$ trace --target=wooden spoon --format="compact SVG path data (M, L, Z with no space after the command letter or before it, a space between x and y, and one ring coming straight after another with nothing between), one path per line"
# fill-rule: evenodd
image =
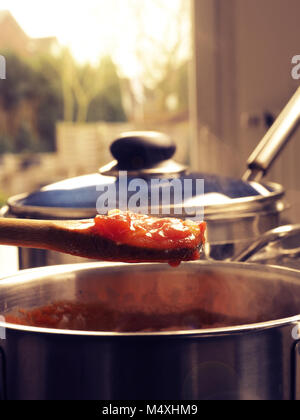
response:
M88 220L70 221L57 221L22 219L16 219L2 218L0 221L0 244L16 246L51 250L91 259L121 262L167 262L174 266L182 261L194 260L199 258L199 248L203 244L199 242L196 247L191 247L180 245L162 249L156 248L151 249L143 246L134 246L112 240L104 236L95 230L95 221L92 219Z

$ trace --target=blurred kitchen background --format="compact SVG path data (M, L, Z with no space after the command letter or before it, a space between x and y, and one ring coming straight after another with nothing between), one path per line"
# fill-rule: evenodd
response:
M72 176L93 172L111 160L109 145L121 132L134 129L147 129L163 131L171 135L178 145L177 160L188 164L191 168L210 173L241 177L245 170L247 158L299 85L299 81L292 79L292 58L300 53L300 0L90 0L70 2L66 0L37 1L0 0L0 53L6 59L6 80L0 80L0 200L3 205L9 196L34 190L44 185ZM293 204L286 218L300 223L300 161L300 131L294 137L268 175L268 179L282 184L288 192L288 199Z
M142 128L158 129L170 133L178 143L178 158L182 161L189 162L189 99L188 90L191 55L191 25L189 0L109 0L88 0L84 2L54 1L9 1L0 2L1 8L5 5L7 9L0 12L0 54L5 57L7 78L0 81L0 188L3 202L10 195L38 188L42 185L64 178L94 171L111 160L109 149L110 142L123 131Z

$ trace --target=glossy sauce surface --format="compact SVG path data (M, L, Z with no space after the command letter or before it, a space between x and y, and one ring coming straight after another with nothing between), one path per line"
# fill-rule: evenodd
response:
M160 219L144 215L140 215L130 212L122 212L118 210L110 211L108 216L97 216L95 219L95 225L89 228L92 233L100 235L118 244L125 244L130 246L137 247L160 250L185 248L192 249L202 246L205 241L205 234L206 226L205 222L198 223L188 220L184 221L179 219L171 218L166 218Z

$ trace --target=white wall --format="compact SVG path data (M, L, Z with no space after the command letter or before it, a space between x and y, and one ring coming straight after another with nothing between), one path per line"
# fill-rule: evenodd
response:
M300 54L300 22L300 0L194 0L195 20L194 28L195 50L195 70L197 86L196 113L197 118L196 129L199 145L199 167L209 172L218 172L226 175L241 176L245 169L246 160L266 131L266 126L263 116L266 111L275 114L279 112L300 84L292 79L291 74L292 67L291 60L294 55ZM268 179L280 182L290 191L290 200L294 203L293 220L300 222L300 129L270 173ZM200 157L206 155L206 160Z

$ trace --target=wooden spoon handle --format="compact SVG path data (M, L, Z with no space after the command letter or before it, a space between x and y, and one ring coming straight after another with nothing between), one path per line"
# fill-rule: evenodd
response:
M47 244L51 236L51 231L53 228L50 222L34 220L1 218L0 221L0 244L7 245L34 247L38 244L44 243Z
M74 221L55 221L41 220L0 218L0 244L5 245L10 245L15 246L58 250L63 252L68 249L68 244L60 239L67 236L76 229L81 228L85 228L92 224L92 220L82 221L81 223Z

